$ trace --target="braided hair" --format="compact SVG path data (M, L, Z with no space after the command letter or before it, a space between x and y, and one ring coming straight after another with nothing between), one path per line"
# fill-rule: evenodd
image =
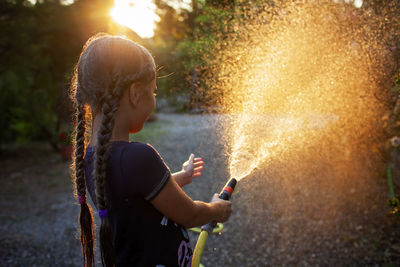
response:
M107 213L108 203L105 195L107 162L111 145L110 141L114 127L114 118L119 106L120 97L127 88L134 82L148 83L155 78L155 65L151 54L143 47L122 37L103 34L97 34L89 39L84 46L73 75L70 92L76 111L76 121L74 147L75 157L73 162L71 175L75 188L77 197L81 206L81 212L79 218L81 229L81 246L84 266L94 266L94 242L95 238L92 211L86 200L86 188L84 156L86 147L87 117L91 113L100 115L101 119L100 127L97 133L97 145L95 149L93 174L96 188L96 197L95 201L101 219L100 236L100 245L102 264L107 267L115 265L112 229Z

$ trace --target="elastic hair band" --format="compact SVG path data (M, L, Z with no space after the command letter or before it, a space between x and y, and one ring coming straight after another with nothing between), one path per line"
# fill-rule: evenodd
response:
M98 213L99 217L103 219L104 218L108 216L108 210L106 209L102 210L98 210Z
M85 203L86 201L86 196L80 196L79 194L78 199L78 200L81 205Z

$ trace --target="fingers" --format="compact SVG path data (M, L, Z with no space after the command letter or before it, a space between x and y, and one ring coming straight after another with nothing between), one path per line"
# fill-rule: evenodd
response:
M202 166L204 163L200 164L194 164L194 167L192 177L198 177L202 175L202 172L204 168L204 166Z
M220 201L219 196L216 192L212 197L212 198L210 202L211 203Z
M195 158L194 159L194 155L192 152L189 157L189 162L193 162Z
M201 176L204 168L204 162L202 158L200 157L195 157L193 153L191 153L187 162L188 165L187 166L193 169L191 177L195 178Z
M202 161L197 161L199 162L194 162L194 166L200 166L204 165L204 162Z
M203 162L201 158L197 158L195 159L194 160L194 165L195 169L197 167L203 166L204 164L204 160Z
M195 172L197 173L193 173L192 177L194 178L199 177L203 174L200 172Z
M195 169L192 171L197 172L201 172L204 168L204 166L200 166L200 167L193 168Z

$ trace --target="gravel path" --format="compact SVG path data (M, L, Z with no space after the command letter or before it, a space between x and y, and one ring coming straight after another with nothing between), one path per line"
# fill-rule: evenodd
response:
M374 174L373 165L366 155L351 154L352 166L344 156L343 162L333 162L314 143L283 153L280 157L265 162L238 184L233 200L234 211L222 234L211 236L208 240L202 261L205 266L352 266L400 266L400 220L387 215L386 201L389 197L386 179ZM2 159L0 163L3 170L0 177L0 266L80 266L82 262L76 230L79 207L74 202L68 174L68 163L62 161L45 146L31 155ZM214 192L218 192L230 176L227 168L229 148L220 127L228 123L225 116L207 115L193 115L159 114L156 122L148 124L144 130L137 138L153 144L173 171L177 171L191 152L204 157L206 168L202 176L186 187L185 191L194 199L208 201ZM197 238L197 234L192 234L193 246Z

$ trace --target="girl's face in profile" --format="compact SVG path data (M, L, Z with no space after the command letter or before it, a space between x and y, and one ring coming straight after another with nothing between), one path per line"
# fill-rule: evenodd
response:
M137 114L135 121L132 122L132 125L130 131L132 134L141 130L145 122L151 113L154 109L156 105L155 96L155 92L157 88L155 79L152 80L152 81L147 84L141 86L140 91L140 95L137 102L136 111L136 116Z
M143 106L144 114L146 114L146 115L145 121L154 109L156 105L155 96L155 92L157 88L155 79L153 79L149 84L142 86L144 87L142 93L143 91L141 98L139 102L142 102Z

